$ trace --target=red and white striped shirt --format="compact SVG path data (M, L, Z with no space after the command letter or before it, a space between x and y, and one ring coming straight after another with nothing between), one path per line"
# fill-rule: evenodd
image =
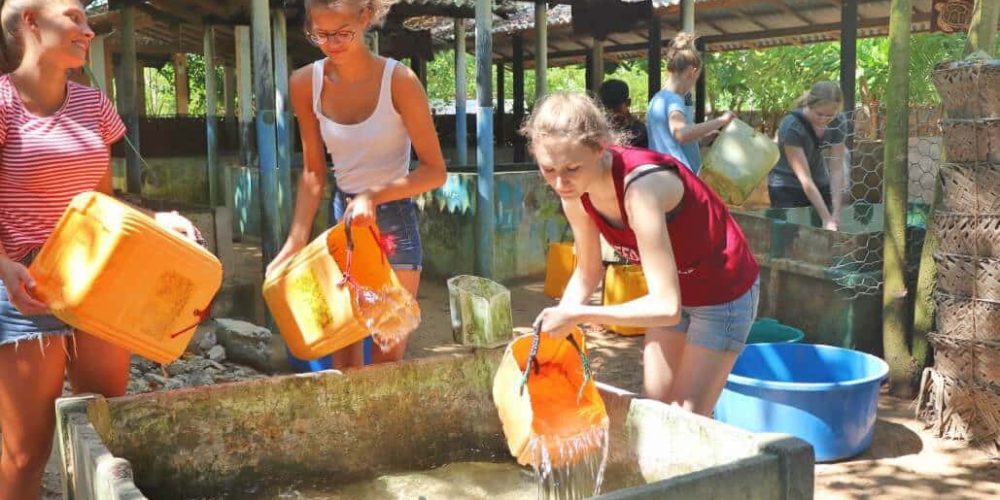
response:
M109 99L97 89L69 82L67 96L61 108L55 114L45 117L35 116L26 109L8 74L0 77L0 243L9 258L19 260L46 241L71 199L79 193L96 189L110 167L109 145L119 140L125 133L124 124Z

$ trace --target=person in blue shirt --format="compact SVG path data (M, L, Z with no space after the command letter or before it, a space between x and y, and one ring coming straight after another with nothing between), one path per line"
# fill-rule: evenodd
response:
M695 35L691 33L681 32L673 39L668 54L668 80L664 88L657 93L650 102L646 118L649 137L649 148L658 152L671 155L679 159L695 173L699 171L701 164L699 143L702 139L716 135L720 129L729 124L737 116L730 111L717 118L698 124L694 124L693 107L687 105L686 98L695 86L703 67L701 58L694 45Z

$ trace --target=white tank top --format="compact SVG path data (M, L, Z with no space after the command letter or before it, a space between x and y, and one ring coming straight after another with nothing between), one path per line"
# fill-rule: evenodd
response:
M347 125L335 122L322 114L321 97L324 84L324 58L313 63L313 107L320 126L321 135L332 161L337 188L345 193L357 194L377 185L390 182L407 175L410 162L411 141L400 114L396 111L392 103L391 80L396 61L387 58L381 81L378 100L374 112L360 123Z

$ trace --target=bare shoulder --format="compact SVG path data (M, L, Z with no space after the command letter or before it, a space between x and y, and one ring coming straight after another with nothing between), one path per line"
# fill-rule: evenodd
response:
M634 201L655 202L666 210L670 210L680 203L684 193L684 185L678 173L672 169L664 169L660 166L651 164L636 167L625 179L627 187L625 195L626 201ZM681 166L675 168L685 168Z
M312 78L314 63L310 63L293 71L289 78L290 87L311 87Z

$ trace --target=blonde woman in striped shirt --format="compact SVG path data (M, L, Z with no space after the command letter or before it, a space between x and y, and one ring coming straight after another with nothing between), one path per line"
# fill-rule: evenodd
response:
M76 331L49 314L46 305L33 298L30 292L34 283L26 267L50 234L70 199L81 192L95 190L111 194L110 145L121 139L126 129L110 101L99 91L67 80L68 71L83 66L94 32L90 29L82 4L77 0L6 0L0 10L3 36L0 84L0 290L0 427L4 436L0 461L0 500L39 498L43 470L51 451L54 426L53 401L62 394L64 377L67 373L74 391L116 396L125 394L128 378L129 352L84 333ZM173 227L180 224L193 233L190 223L177 215L157 216L161 223Z

